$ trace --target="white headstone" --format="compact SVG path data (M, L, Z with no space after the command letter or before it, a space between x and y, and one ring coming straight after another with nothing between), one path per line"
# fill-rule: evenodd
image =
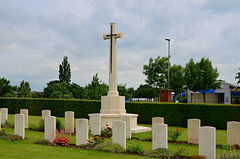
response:
M131 139L131 116L127 115L122 115L121 118L121 120L126 122L126 134L127 138Z
M2 108L0 109L1 117L1 123L4 124L5 124L5 123L8 119L8 108Z
M152 150L155 150L159 148L164 148L168 149L168 125L166 124L160 123L156 123L158 124L153 124L152 127Z
M115 143L119 144L120 145L125 149L126 149L126 122L124 121L118 120L120 121L115 121L113 122L112 133L112 142Z
M88 120L86 119L76 119L76 146L83 145L81 144L85 144L87 143L88 135Z
M28 127L28 109L20 109L20 114L24 114L25 116L25 126Z
M231 122L227 122L227 144L233 145L237 144L240 145L240 122L234 121L229 121Z
M42 119L45 120L45 117L50 116L51 116L51 110L42 110Z
M216 129L215 127L205 126L199 128L199 155L204 156L208 159L216 159Z
M49 141L52 142L53 142L53 141L56 137L56 117L52 116L47 116L45 119L45 126L44 135L44 139Z
M74 133L74 112L72 111L66 111L65 114L65 131L69 133Z
M201 123L200 119L188 119L188 143L198 144L199 142L199 135L200 121Z
M163 123L164 125L164 118L162 117L153 117L152 120L152 125L158 123Z
M91 133L94 135L101 135L101 115L99 114L90 114L90 125Z
M24 140L25 138L25 115L23 114L15 114L14 130L14 135L18 135L22 137Z

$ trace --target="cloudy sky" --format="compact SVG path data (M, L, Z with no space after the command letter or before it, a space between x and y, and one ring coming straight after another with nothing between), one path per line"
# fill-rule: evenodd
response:
M71 67L72 76L71 81L83 86L91 82L93 75L98 73L100 78L103 82L108 83L108 69L109 41L103 40L103 34L110 31L110 22L117 22L117 32L124 32L124 39L118 39L118 83L127 84L127 87L132 87L137 88L140 84L144 84L145 77L142 72L143 65L148 63L150 57L167 56L167 42L165 38L171 38L171 64L175 64L185 66L192 56L195 62L200 60L203 57L209 57L212 62L214 67L217 67L220 74L219 79L225 80L231 83L236 83L234 78L240 65L240 0L234 0L151 0L53 0L49 1L35 0L0 0L0 76L6 78L11 81L11 85L19 85L22 80L28 81L34 91L42 91L49 81L58 79L58 75L59 65L62 61L64 56L68 56Z

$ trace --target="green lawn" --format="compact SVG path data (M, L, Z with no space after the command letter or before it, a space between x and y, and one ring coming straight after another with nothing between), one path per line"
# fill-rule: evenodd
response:
M90 150L85 150L70 148L49 146L34 144L37 140L43 140L44 136L44 132L38 132L34 131L26 130L26 140L12 141L0 140L0 154L1 158L36 158L34 159L41 158L108 158L150 158L148 157L121 154L107 153ZM226 144L226 139L227 137L226 130L217 130L217 136L216 140L217 145L222 145ZM127 140L127 145L135 143L136 144L140 143L142 146L144 151L148 151L152 149L152 142L144 141ZM185 154L190 156L198 154L198 146L183 145L188 149L188 154ZM132 137L137 137L141 139L147 138L151 138L153 132L143 132L145 133L133 134L132 133ZM187 128L180 128L182 134L177 141L187 142ZM29 116L29 124L34 124L34 125L38 124L38 123L42 116ZM181 144L177 144L169 143L167 148L172 151L176 152ZM4 128L8 134L14 134L14 129L8 128ZM9 117L8 122L13 123L14 121L14 115L10 114L9 113ZM75 144L75 135L72 135L70 139L70 144ZM217 149L217 156L225 151L217 148ZM63 124L64 124L64 118L59 118ZM169 129L175 129L178 127L169 127ZM151 125L140 125L145 126L151 127Z

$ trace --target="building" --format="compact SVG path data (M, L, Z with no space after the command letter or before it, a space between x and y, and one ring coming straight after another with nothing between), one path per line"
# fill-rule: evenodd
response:
M225 82L221 82L221 88L219 89L214 90L214 93L206 93L206 103L223 104L240 104L240 86L233 84ZM195 92L188 90L188 103L204 103L203 96L203 94L199 92Z

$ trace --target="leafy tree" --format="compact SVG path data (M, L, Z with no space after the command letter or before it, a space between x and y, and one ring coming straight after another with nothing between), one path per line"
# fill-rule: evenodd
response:
M71 92L69 90L69 83L56 81L50 81L47 85L46 89L45 87L44 90L44 97L53 98L65 98L66 95L66 98L70 98L71 96Z
M237 82L238 85L240 82L240 73L239 71L236 75L235 79L239 80ZM240 68L239 69L240 71Z
M213 68L211 61L208 59L202 58L200 62L195 63L191 57L190 62L186 64L185 71L185 81L188 89L189 89L196 92L196 91L200 91L203 95L204 103L206 102L205 97L205 92L210 90L211 89L215 89L220 88L220 82L216 80L219 75L217 68Z
M183 89L184 84L185 86L184 75L184 68L180 65L174 65L170 67L170 78L169 83L170 87L176 94L176 95L180 94Z
M127 100L131 100L134 96L134 88L126 88L126 84L119 84L117 87L119 94L119 96L125 96L126 101Z
M64 56L62 64L59 65L59 78L60 82L64 82L69 83L71 80L71 73L70 64L68 62L68 57L66 56Z
M14 94L12 92L12 88L10 84L10 80L8 80L4 78L1 78L0 76L0 97L6 96L4 95L6 94L10 95L8 94Z
M135 93L135 96L133 97L140 98L154 98L155 94L155 89L151 86L147 84L142 85L142 83L137 89Z
M18 96L21 97L31 97L31 90L29 82L26 81L25 83L24 79L20 84L20 86L18 88Z
M164 89L162 88L166 88L167 84L167 80L168 62L168 58L166 57L162 57L161 59L159 55L154 61L153 58L150 58L149 63L148 65L144 65L143 68L143 74L147 76L146 83L150 85L151 86L156 89L155 93L155 97L156 97L157 89L159 88Z
M75 83L72 83L70 86L70 92L71 92L73 97L76 99L83 99L84 98L85 90L84 88L79 85Z
M101 83L100 79L99 81L98 73L95 74L97 75L94 75L92 80L90 85L89 83L85 88L86 95L87 99L96 100L100 100L101 98L101 96L107 95L108 90L108 86L104 83Z

